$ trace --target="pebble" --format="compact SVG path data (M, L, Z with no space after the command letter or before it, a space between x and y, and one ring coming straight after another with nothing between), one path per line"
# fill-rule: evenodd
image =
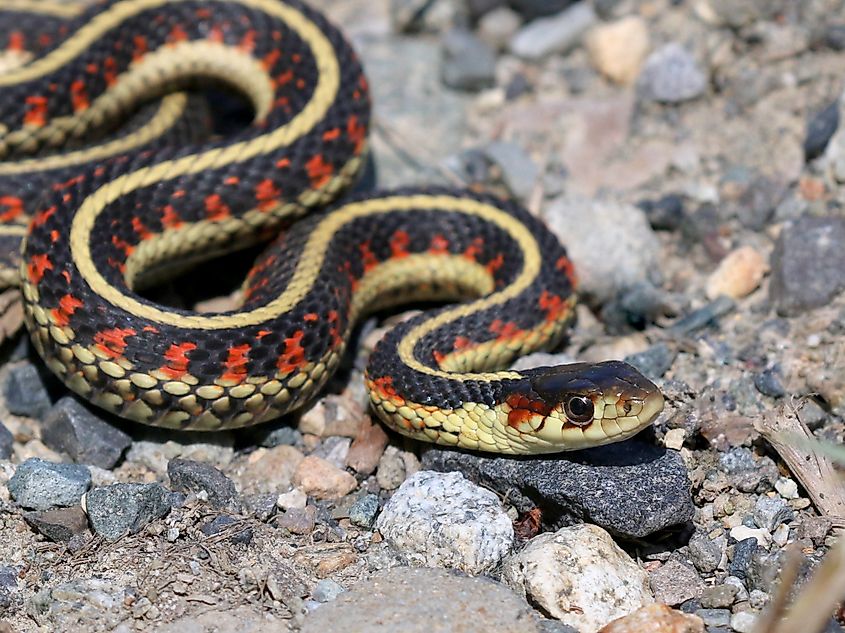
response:
M220 533L226 530L230 530L228 539L231 543L248 545L252 540L253 536L253 530L249 525L230 516L224 515L219 515L203 525L199 530L207 536L212 536ZM236 529L229 526L238 526Z
M483 151L486 157L501 169L504 183L508 189L516 198L524 201L528 200L533 191L539 175L539 169L532 159L521 146L515 143L506 141L496 141L484 147Z
M133 442L128 434L105 421L84 406L72 396L64 396L44 415L41 438L45 445L52 449L69 455L75 462L89 464L110 470L118 463L123 453Z
M639 539L669 527L683 524L692 519L693 507L686 468L679 453L654 446L649 442L635 439L581 451L571 457L565 453L548 458L537 456L529 460L519 460L432 448L424 452L423 468L446 472L460 471L468 478L507 497L520 513L524 513L540 507L545 528L552 530L577 522L588 521L624 538Z
M376 475L377 484L384 490L394 490L400 486L406 479L407 474L405 461L401 450L393 446L388 446L380 458Z
M787 393L786 389L782 383L779 368L773 367L758 373L754 375L754 385L759 392L764 395L776 398L784 397Z
M658 102L669 103L677 103L697 98L703 94L707 86L707 78L693 56L687 49L677 42L670 42L651 53L645 63L638 82L645 97Z
M297 508L302 509L306 507L307 503L307 495L299 488L294 487L289 491L278 495L276 504L280 509L287 510L293 508Z
M368 494L354 502L349 511L349 518L352 524L368 529L372 528L378 511L379 505L378 495Z
M601 629L598 633L643 633L647 631L651 633L704 633L704 625L701 619L697 616L674 610L663 604L649 604L632 613L614 621Z
M501 50L505 49L522 24L522 20L518 14L508 7L502 6L490 11L480 18L477 28L478 36L495 50Z
M809 162L823 154L839 125L839 101L835 100L810 118L807 124L807 129L803 145L805 160Z
M732 615L730 619L730 627L737 633L753 633L756 629L756 625L758 618L757 614L747 611L740 611Z
M0 421L0 460L8 460L11 456L13 452L14 438L13 434L8 430L4 424Z
M638 16L627 16L618 20L601 24L592 29L586 38L586 48L593 66L607 78L619 84L628 85L632 84L640 73L641 68L650 47L650 39L648 26L644 19Z
M578 274L580 290L600 303L605 303L635 284L647 281L659 266L658 256L660 244L642 209L609 199L596 199L573 195L564 195L551 202L545 209L546 221L565 246ZM614 244L613 248L608 249L606 244Z
M317 582L311 595L312 599L320 603L326 603L334 600L345 591L341 585L332 579L322 579Z
M11 497L21 506L28 509L45 510L59 506L70 506L77 505L84 494L91 485L91 473L85 466L72 464L57 464L37 458L30 458L18 466L7 485Z
M770 287L771 298L781 316L792 316L825 305L845 287L845 249L840 248L845 241L845 218L828 216L811 217L805 216L793 222L786 223L778 236L771 258L772 273Z
M319 457L327 461L339 469L344 469L346 466L348 454L352 442L351 438L334 436L323 439L314 450L310 452L310 455Z
M356 488L357 484L355 477L326 460L317 456L309 455L302 460L293 475L292 483L299 488L306 494L317 499L336 499L344 496Z
M27 362L11 366L3 387L3 394L6 407L10 413L40 419L49 409L52 403L40 372L34 364Z
M777 467L771 459L766 456L757 457L747 447L735 447L719 456L719 464L722 471L726 473L731 484L742 492L754 492L760 489L773 487L774 483L780 477Z
M709 586L704 588L700 597L702 607L710 609L728 609L734 602L738 592L738 588L732 585L722 584L723 585Z
M762 255L751 246L743 246L733 251L723 258L714 272L709 275L706 284L706 296L711 300L715 299L721 295L725 295L735 299L745 297L758 288L764 276L768 270L768 266Z
M92 529L98 534L109 540L116 540L127 533L133 534L137 533L152 521L166 515L170 509L170 495L164 487L157 483L144 484L136 483L120 483L94 489L87 493L85 499L85 506Z
M339 436L353 438L358 435L359 428L365 415L363 409L350 398L339 395L330 394L319 400L299 418L298 429L301 433L327 437Z
M687 435L686 429L681 428L675 428L667 431L664 436L663 441L664 446L672 450L679 450L682 448Z
M536 613L526 602L503 585L487 578L468 577L451 570L399 567L375 573L369 580L361 581L329 602L306 615L300 633L319 633L336 630L340 622L345 633L459 633L471 630L489 633L541 633Z
M823 543L832 526L831 520L826 517L814 516L802 516L801 522L798 528L798 537L810 539L817 547Z
M652 380L656 380L664 376L671 367L674 362L678 352L676 348L670 346L663 342L659 342L643 352L627 355L623 360L636 368L648 378Z
M790 521L794 518L794 513L785 500L779 497L760 496L756 501L753 516L755 524L759 527L772 532L782 524Z
M685 216L684 203L683 197L677 194L668 194L656 200L646 200L639 202L637 206L643 209L653 229L665 231L674 231L680 228Z
M672 558L651 573L649 579L651 588L657 601L671 606L676 606L688 600L698 598L703 594L704 584L694 567L679 560Z
M752 609L759 610L763 609L768 604L770 597L768 593L757 589L755 589L749 592L749 600L748 602Z
M554 54L568 52L580 43L584 35L598 20L595 12L590 3L578 2L556 15L531 21L519 30L510 41L510 51L516 56L529 60L540 60Z
M508 4L516 11L526 19L531 20L540 17L548 16L556 14L573 4L573 0L508 0Z
M256 443L261 446L267 448L273 448L282 445L286 445L300 447L303 441L302 434L298 429L286 423L272 429L272 424L264 425L260 425L252 429L251 436L256 438Z
M134 438L131 446L125 455L125 461L145 466L163 478L166 474L167 465L170 460L177 458L188 459L223 466L229 464L234 456L234 435L226 432L215 432L212 440L208 434L188 434L181 438L181 442L174 440L174 434L166 429L139 428L147 439Z
M720 626L725 627L729 626L731 614L730 610L726 609L712 608L703 608L695 611L695 615L699 617L707 627L715 627Z
M372 422L368 419L359 426L358 432L351 445L347 454L346 465L354 470L363 477L371 475L375 470L388 442L388 437L381 424Z
M255 492L271 492L277 494L281 491L286 491L290 489L293 475L304 458L302 452L292 446L281 445L271 448L260 448L251 453L236 478L242 491Z
M475 92L494 86L496 75L496 59L494 51L488 44L477 37L470 31L460 28L451 29L442 39L443 53L441 68L441 78L445 86L458 90Z
M210 506L220 509L236 506L237 492L234 482L212 465L191 460L173 459L168 463L167 472L172 490L185 493L194 493L205 490Z
M247 495L242 499L244 508L247 514L254 516L258 521L267 521L276 513L277 505L277 495L270 493L258 493L260 494Z
M731 561L729 570L732 575L743 581L747 579L749 569L754 554L757 550L758 546L758 542L757 538L752 536L739 541L734 545L733 554Z
M747 539L756 539L757 544L762 547L767 548L771 543L771 535L768 529L760 528L753 528L743 525L734 526L730 531L730 537L741 543Z
M459 569L471 574L485 573L493 569L508 552L512 544L514 535L512 524L495 494L468 481L459 473L441 473L423 470L414 474L402 484L385 505L376 522L376 527L390 544L413 565L440 566Z
M545 533L531 539L519 553L507 559L502 566L502 580L550 616L581 631L595 631L610 622L654 601L648 582L648 575L617 545L606 531L596 526L586 524L559 529L556 533Z
M690 539L688 543L689 555L693 563L699 571L706 573L716 570L722 563L727 545L726 539L722 536L712 540L707 534L701 531L696 531Z
M77 534L84 534L88 532L88 521L86 515L80 506L72 506L72 507L25 513L23 518L40 533L55 542L68 541Z
M303 508L292 507L287 510L276 520L276 525L280 528L286 529L293 534L302 535L306 535L313 532L316 521L316 506L307 506Z

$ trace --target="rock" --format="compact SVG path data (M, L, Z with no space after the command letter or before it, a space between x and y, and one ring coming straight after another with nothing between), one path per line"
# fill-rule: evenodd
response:
M227 432L216 432L212 434L201 432L188 433L175 436L173 432L167 429L155 429L151 427L136 427L137 432L144 434L145 439L134 438L131 446L125 456L125 461L145 466L163 479L166 474L167 464L171 459L180 458L213 464L219 467L229 464L234 456L234 434ZM173 438L178 437L180 442Z
M786 501L779 497L775 497L761 496L756 500L753 517L757 526L772 532L782 523L791 521L795 515Z
M369 494L364 496L354 503L349 511L349 519L355 525L369 529L373 527L379 506L379 501L377 496L373 494Z
M751 564L752 558L758 547L758 540L754 537L750 537L736 543L734 547L733 554L729 570L732 576L736 577L743 581L747 578L749 568Z
M700 600L702 607L710 609L727 609L733 604L738 592L738 588L731 585L724 584L720 585L705 587L701 595Z
M277 493L290 489L292 477L304 457L300 451L292 446L281 445L272 448L256 450L249 455L237 478L242 491Z
M623 360L636 368L651 380L656 380L662 377L671 367L677 355L677 349L671 348L664 342L659 342L643 352L627 355Z
M695 611L695 615L699 617L709 629L713 627L725 627L729 626L731 614L730 610L726 609L717 609L703 608Z
M335 581L330 579L322 579L316 583L311 595L312 599L320 603L330 602L335 599L345 591L341 585Z
M803 145L805 160L810 161L822 155L826 149L839 124L839 101L835 100L820 111L814 114L808 121L806 134Z
M216 508L221 509L236 506L237 492L234 482L223 474L223 472L211 465L191 460L174 459L169 462L167 468L167 473L170 480L172 490L187 493L206 492L209 503Z
M697 98L703 94L707 86L707 78L691 53L677 42L670 42L650 54L646 61L639 79L639 84L646 98L662 103L677 103Z
M303 508L290 508L276 521L276 525L280 528L286 529L293 534L302 535L306 535L313 532L316 520L316 508L313 506L307 506Z
M641 209L608 199L592 199L575 195L557 198L545 209L545 217L552 231L560 238L573 262L578 275L581 291L599 303L607 302L630 286L647 280L659 266L657 255L660 251L660 244ZM608 250L607 243L614 243L614 248Z
M201 527L200 531L207 536L212 536L227 530L229 531L229 542L236 544L248 544L252 541L253 535L253 529L245 522L226 515L218 515Z
M439 566L459 569L472 574L484 573L493 569L508 552L513 541L513 528L496 495L469 482L459 473L444 474L430 471L420 471L408 478L393 495L384 507L376 523L376 527L393 547L414 565Z
M34 529L54 542L68 541L77 534L84 534L88 532L88 519L80 506L71 507L37 512L29 512L24 514L24 518Z
M743 525L734 526L730 531L730 536L737 541L740 542L750 539L756 539L757 542L761 547L768 548L771 543L771 535L768 530L761 528L756 529Z
M441 68L441 79L446 86L458 90L471 91L475 92L493 86L495 82L496 58L492 48L469 31L462 29L452 29L443 38L443 56Z
M845 218L828 216L816 217L805 216L784 226L777 240L771 258L772 273L770 287L771 298L780 315L791 316L825 305L845 287L845 249L840 248L845 241Z
M196 612L186 616L173 619L168 618L168 623L156 622L152 625L158 633L280 633L288 630L287 625L287 620L271 615L252 605L238 606L225 605ZM114 629L114 633L129 633L130 629L118 628Z
M756 625L758 619L758 615L752 612L746 611L740 611L732 615L730 619L730 627L737 633L753 633L757 629Z
M728 475L729 482L742 492L749 492L762 491L773 486L779 475L777 467L771 459L766 456L756 457L749 448L742 447L735 447L719 456L719 465L723 472Z
M63 582L54 582L32 595L26 606L27 612L36 616L38 621L46 626L46 630L57 631L114 631L129 614L123 605L126 595L126 585L110 579L92 578L81 578Z
M594 525L580 525L561 529L555 533L548 533L533 537L519 553L507 559L502 565L502 580L550 616L583 632L595 631L611 621L654 601L648 585L648 575L622 550L615 544L607 532Z
M321 442L317 446L309 455L319 457L341 470L345 469L349 450L352 442L351 438L334 436L326 438Z
M678 605L688 600L700 597L704 589L704 584L697 572L692 566L671 557L667 562L650 574L650 585L656 601L672 606Z
M777 480L774 486L776 491L785 499L797 499L799 496L797 483L792 479L782 477Z
M300 417L298 428L301 433L327 437L340 436L352 438L357 436L365 414L362 408L348 397L330 394L319 400Z
M774 367L755 374L754 379L754 384L756 388L761 394L776 398L784 397L787 393L781 379L779 368Z
M725 550L727 543L723 536L713 540L705 533L697 530L690 539L688 545L690 558L695 566L702 572L706 573L714 571L719 567L725 554Z
M307 504L307 495L299 488L294 488L285 493L279 494L276 503L278 507L284 510L288 510L292 508L304 509Z
M786 551L782 550L775 550L769 552L757 546L753 552L747 570L747 586L750 591L757 589L771 594L776 588L780 580Z
M510 8L502 6L492 10L480 18L477 28L478 36L495 50L503 50L519 29L522 23L520 16Z
M359 426L359 430L350 447L346 460L346 465L354 470L360 475L364 477L368 476L374 472L376 468L388 442L388 437L381 424L372 422L368 419Z
M245 512L260 521L266 521L275 515L277 506L277 496L271 493L258 493L260 494L249 495L243 498L243 505Z
M578 0L508 0L508 4L516 11L526 19L531 20L540 17L549 16L559 13Z
M301 633L319 633L336 630L341 622L344 633L457 633L470 630L491 633L540 633L535 612L527 603L503 585L487 578L466 577L451 570L401 567L375 573L369 580L361 581L332 601L309 613L303 622Z
M731 312L735 309L736 305L735 301L729 297L722 295L716 299L680 318L672 325L671 330L678 334L689 334L708 326L718 321L719 318Z
M264 425L259 425L252 430L251 436L256 438L256 443L265 448L272 448L283 445L300 447L302 444L302 433L297 429L285 423L273 429L272 424Z
M168 491L158 483L145 484L135 483L119 483L108 486L94 489L87 493L85 506L91 526L95 532L109 540L116 540L127 533L136 534L149 523L166 515L170 509L170 500Z
M11 497L21 506L28 509L45 510L59 506L72 506L78 504L82 496L91 485L91 473L85 466L70 464L58 464L31 457L17 467L16 471L7 484Z
M663 441L664 446L669 449L678 451L682 448L688 432L682 428L675 428L667 430L664 436Z
M292 482L310 496L320 499L336 499L344 496L357 487L357 481L353 476L324 459L313 455L309 455L303 459L297 468L293 476Z
M0 460L8 460L11 456L13 452L14 437L2 422L0 422Z
M601 629L598 633L658 633L705 633L704 625L701 619L696 616L680 612L661 604L651 604L643 607L635 612L616 620Z
M631 85L640 72L642 64L649 50L650 42L648 26L644 19L633 14L615 21L601 24L592 29L586 39L586 47L594 67L610 80L623 85Z
M407 475L405 461L401 451L394 446L388 446L379 460L378 469L376 476L377 482L382 489L387 490L394 490L399 487L406 478Z
M810 539L815 546L821 545L824 541L832 526L831 520L827 517L813 516L803 516L798 528L797 534L798 538L805 538Z
M733 251L721 260L717 268L707 279L706 294L709 299L713 300L722 295L726 295L734 299L738 299L746 296L755 290L760 284L765 274L768 270L768 266L761 254L750 246L744 246Z
M22 364L14 365L9 368L9 372L3 386L3 394L6 406L9 412L15 415L26 416L39 419L48 411L52 403L41 375L36 366L27 362Z
M498 166L502 172L502 178L509 191L517 198L524 201L529 199L532 193L539 175L539 169L528 154L517 144L505 141L499 141L488 144L483 150L486 157Z
M629 441L547 458L537 457L527 460L504 457L491 457L431 447L423 454L423 468L446 472L459 470L468 478L507 497L522 514L540 507L544 529L554 530L577 521L593 523L623 538L638 539L669 527L684 524L693 517L693 506L689 491L690 485L683 461L678 453L657 447L649 443L634 439Z
M42 429L42 440L49 448L69 455L75 462L94 465L106 469L111 469L117 464L123 453L132 443L131 437L94 414L73 397L65 395L45 414Z
M567 52L579 44L585 32L597 22L597 17L591 5L584 2L577 2L567 9L553 16L532 21L519 30L510 41L510 49L512 53L524 59L533 60L540 60L554 54Z
M677 194L668 194L656 200L646 200L639 202L637 206L643 209L653 229L657 230L674 231L680 228L685 216L684 203L683 197Z

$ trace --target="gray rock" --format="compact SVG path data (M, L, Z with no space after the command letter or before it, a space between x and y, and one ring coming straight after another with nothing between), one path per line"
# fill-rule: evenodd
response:
M110 470L117 464L125 450L130 446L132 441L129 435L108 423L93 413L71 396L64 396L45 415L42 427L42 441L52 449L69 455L75 462L89 464Z
M805 216L784 226L778 238L771 256L771 276L770 291L771 297L779 313L784 316L793 316L808 310L825 305L845 287L845 250L841 247L845 240L845 217L815 217Z
M497 141L486 146L483 151L488 158L502 170L502 178L509 191L518 199L526 202L533 190L539 175L539 169L530 156L517 144L504 141Z
M0 460L6 460L10 458L13 452L14 435L0 422Z
M277 501L278 495L271 493L256 493L258 494L247 495L242 499L245 510L260 521L266 521L276 514L277 508Z
M719 318L733 311L736 306L736 302L728 296L722 295L701 307L680 318L672 324L671 330L676 333L686 335L694 332L717 322Z
M655 101L667 103L677 103L693 99L703 94L707 86L707 78L691 53L681 45L675 42L670 42L650 54L645 63L639 79L639 83L645 97Z
M76 505L91 485L91 473L86 466L71 464L57 464L37 458L30 458L18 466L14 474L7 484L8 489L13 499L21 506L28 509L45 510L55 507Z
M730 607L734 602L738 592L738 587L731 585L724 584L720 585L705 587L700 598L702 607L712 609L725 609Z
M58 631L114 631L121 621L126 621L128 613L123 605L126 597L126 585L110 579L92 578L80 578L64 582L53 582L30 597L26 605L28 613L35 616L38 622L44 624L47 630Z
M675 231L680 227L685 216L684 203L683 197L677 194L668 194L656 200L644 200L637 205L644 210L651 225L655 230Z
M599 303L605 303L635 284L647 281L659 268L658 254L660 250L660 243L650 226L642 209L608 199L595 199L574 195L565 195L552 202L544 211L545 218L550 228L561 240L573 261L580 283L580 292L584 293ZM608 248L607 244L613 244L613 248Z
M532 60L539 60L550 55L558 53L565 53L578 45L586 31L597 22L597 16L591 4L586 2L579 2L554 16L534 20L519 30L510 41L510 51L521 58Z
M92 489L86 496L86 507L91 525L94 531L109 540L116 540L128 533L133 534L137 533L152 521L166 515L170 509L170 497L167 490L159 484L118 483L109 486Z
M256 442L262 446L268 448L272 448L282 445L288 445L298 447L302 446L302 433L287 422L275 428L270 425L260 425L255 428L250 435L256 438Z
M355 525L369 529L373 526L378 510L379 505L378 496L373 494L367 494L355 502L351 507L349 511L349 519Z
M46 387L36 366L27 362L22 364L11 367L3 387L3 393L7 409L11 414L37 418L41 418L51 406L51 401Z
M733 614L730 619L730 628L737 633L752 633L757 630L757 622L759 618L759 614L749 611L740 611Z
M207 536L212 536L220 533L229 529L229 542L236 544L248 544L252 541L253 535L253 529L246 523L226 515L219 515L205 524L200 528L201 532Z
M769 6L773 9L776 3L772 3L768 0L710 0L709 5L719 20L726 25L736 29L749 25L766 18L769 14Z
M794 512L788 505L787 501L778 496L773 497L761 496L756 500L753 516L755 524L759 527L767 529L769 532L773 532L781 524L792 520L794 516Z
M444 84L453 89L468 91L478 91L492 86L495 82L495 69L496 63L495 54L491 47L466 29L453 29L443 37L443 56L441 68L441 77Z
M729 570L732 575L744 581L748 576L748 571L753 557L758 548L757 538L751 537L738 542L734 547L733 554Z
M839 101L835 100L820 111L814 114L808 121L803 147L806 161L810 161L822 155L825 151L832 137L838 128L840 115L839 108Z
M779 368L770 368L758 373L754 375L754 384L757 390L762 394L775 398L779 398L785 396L787 392L781 380Z
M664 342L659 342L642 352L626 356L624 360L635 367L645 375L648 379L655 380L661 378L671 367L677 355L677 349L671 348Z
M208 464L191 460L173 459L168 462L167 471L172 490L187 493L206 492L209 503L214 507L219 509L237 506L237 490L233 481L216 468Z
M726 473L731 484L742 492L762 492L773 488L774 484L779 479L779 473L777 467L771 459L766 456L756 457L751 450L745 447L735 447L719 456L719 465L722 471Z
M531 19L556 14L579 0L508 0L508 4L516 11L527 19Z
M334 600L345 591L341 585L332 579L323 579L317 582L311 595L312 599L319 603L326 603Z
M508 43L521 26L522 21L519 15L507 7L499 7L485 14L478 22L478 34L481 39L495 49L500 50L506 47Z
M845 24L839 23L835 23L827 26L827 28L824 34L824 41L825 45L833 50L838 51L845 50Z
M780 579L784 561L785 550L776 550L769 552L761 548L755 548L750 558L750 562L747 568L747 585L750 593L756 589L770 594L775 590ZM805 569L799 573L807 573Z
M459 471L472 480L505 496L521 513L540 507L544 529L551 530L581 522L593 523L620 537L637 539L667 528L688 522L694 516L688 476L680 455L635 438L624 442L547 458L533 457L529 459L506 457L491 457L434 447L427 449L422 458L423 468L442 471Z
M719 626L724 627L729 627L731 614L730 609L708 608L703 608L695 611L694 613L703 620L705 625L708 627L715 627Z
M720 542L716 540L711 540L707 534L698 530L693 534L688 544L690 558L696 567L702 572L711 572L718 568L725 551L726 541L723 537Z
M40 533L53 541L68 541L76 535L88 533L88 523L86 515L80 506L25 513L23 518Z
M385 505L375 524L390 545L412 564L426 566L440 566L460 569L468 573L477 574L492 570L509 551L514 537L513 526L495 494L468 481L459 473L444 473L421 470L405 480Z
M700 597L704 589L704 583L694 567L674 558L670 558L667 562L650 574L650 585L657 602L673 606L679 605L683 602Z
M338 629L338 623L342 623L343 633L458 633L462 631L484 631L488 633L540 633L536 612L522 599L503 585L484 577L467 577L450 570L424 568L395 568L374 574L370 579L359 583L330 602L306 615L301 629L302 633L321 633Z

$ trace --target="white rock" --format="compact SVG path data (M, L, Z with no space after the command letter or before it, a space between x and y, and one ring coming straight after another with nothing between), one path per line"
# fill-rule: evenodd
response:
M597 526L586 524L563 528L555 533L546 533L531 539L522 551L506 560L503 566L502 580L535 603L551 616L583 633L594 633L613 620L633 612L643 606L654 602L647 573L616 545L608 533Z
M375 525L388 542L412 564L430 567L458 568L470 574L479 574L492 570L510 550L514 536L512 524L495 494L468 481L459 473L442 473L430 471L419 471L404 481L385 506Z
M758 617L757 614L747 611L743 611L734 614L731 616L730 623L731 628L737 633L753 633L755 630Z
M741 541L750 538L755 538L760 546L767 548L769 547L772 541L772 535L767 529L761 528L754 529L743 525L739 525L730 529L730 536L737 541Z
M307 496L301 489L294 487L290 491L279 494L276 504L279 508L284 510L295 509L304 509L307 504Z
M782 548L787 544L789 535L789 527L785 524L780 524L776 529L772 535L773 540L778 546Z
M679 450L682 448L686 435L685 429L681 428L674 429L671 429L667 431L664 437L664 445L668 448L674 450Z
M799 496L797 484L793 479L782 477L777 480L774 487L776 491L785 499L797 499Z

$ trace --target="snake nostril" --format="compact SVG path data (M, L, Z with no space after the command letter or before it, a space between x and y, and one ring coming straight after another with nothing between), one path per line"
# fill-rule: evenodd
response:
M624 413L626 416L630 414L632 410L632 402L630 401L625 401L623 405L623 409Z

